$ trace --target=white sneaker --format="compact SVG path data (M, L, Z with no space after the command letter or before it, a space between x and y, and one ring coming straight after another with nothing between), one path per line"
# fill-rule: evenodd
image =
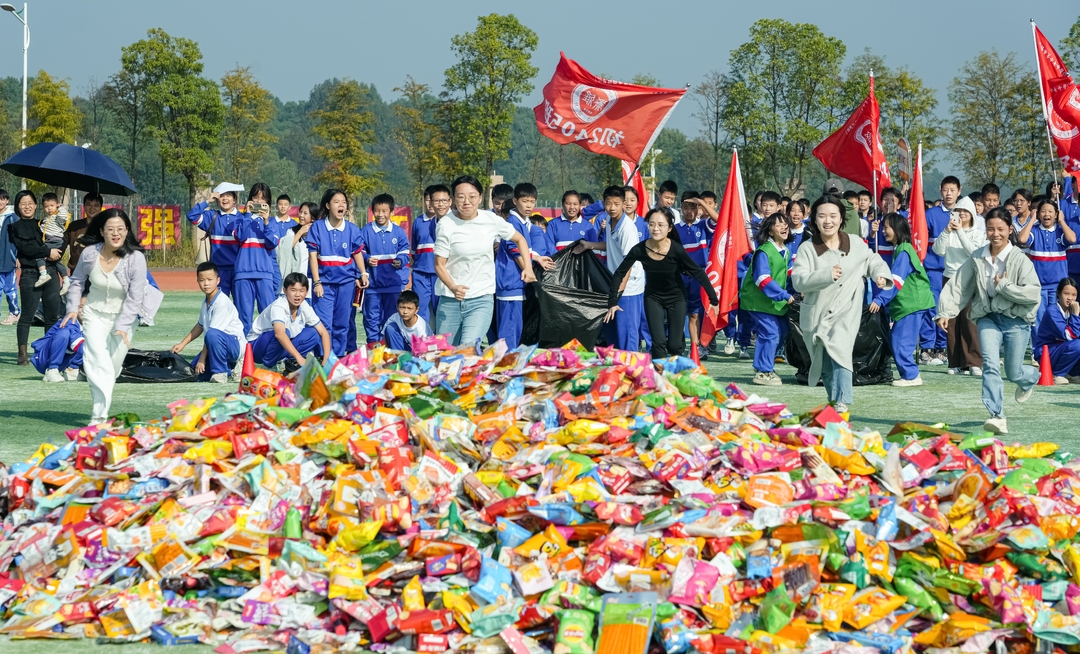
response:
M154 326L153 321L146 318L139 316L139 325L143 327L150 327Z
M982 377L983 373L982 368L977 366L972 366L970 369L970 374L975 377Z
M79 376L82 371L78 368L68 368L62 373L67 381L78 381Z
M952 375L958 375L962 374L962 370L958 368L950 368L947 370L947 374Z
M229 373L222 372L224 373L218 373L211 375L210 380L211 383L228 383L229 379Z
M1016 402L1021 403L1028 401L1032 395L1035 387L1034 385L1025 392L1018 384L1014 395Z
M47 273L43 275L39 274L39 279L34 283L34 288L38 288L43 286L49 282L52 277Z
M1006 420L1003 416L998 418L990 418L985 421L983 426L984 430L994 434L1008 434L1008 430Z
M43 381L52 383L63 382L66 380L64 378L57 369L51 368L46 370L46 372L43 378Z
M1054 385L1068 385L1070 382L1066 377L1062 376L1054 376Z
M739 354L739 359L744 360L748 360L752 358L747 348L741 348Z
M723 352L726 355L733 355L735 352L735 339L730 337L724 347Z
M924 385L920 375L915 378L911 379L899 379L892 381L891 385L895 387L912 387Z
M9 313L7 317L2 321L0 321L0 325L8 326L13 325L17 323L19 319L19 314Z
M62 296L66 296L70 285L70 276L63 278L63 282L60 289L59 294Z
M841 415L845 414L849 412L849 407L845 404L841 402L836 402L834 405L834 410Z
M757 372L753 378L751 383L766 386L782 386L783 384L781 379L773 372Z
M943 365L947 362L943 358L935 355L933 355L928 359L927 365L934 366Z

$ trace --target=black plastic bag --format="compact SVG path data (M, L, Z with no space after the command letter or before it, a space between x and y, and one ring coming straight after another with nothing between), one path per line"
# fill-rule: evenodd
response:
M889 383L893 380L891 360L892 356L889 326L884 312L872 313L864 306L852 354L853 374L853 386L862 386ZM799 321L800 317L801 303L789 304L789 331L786 343L786 355L788 363L796 368L796 381L801 385L807 385L811 359L805 344Z
M542 347L559 347L575 338L590 350L597 344L602 328L612 277L605 264L590 250L578 255L572 253L572 244L554 255L555 270L542 272L536 266L538 282L534 285L537 301L534 307L527 304L524 308L523 343L536 343ZM535 324L535 333L530 332Z
M170 351L148 351L133 349L127 352L120 376L116 379L118 383L174 383L193 382L197 381L197 376L189 362L181 356Z

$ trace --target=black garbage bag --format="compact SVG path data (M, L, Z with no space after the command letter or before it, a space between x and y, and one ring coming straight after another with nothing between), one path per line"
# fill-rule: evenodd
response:
M524 324L522 342L547 347L558 347L575 338L587 348L594 349L600 336L612 277L605 264L590 250L578 255L572 253L572 244L554 255L555 270L543 271L536 267L538 281L534 286L536 297L535 305L526 304L523 308Z
M853 349L853 386L861 386L890 383L893 379L891 360L890 330L884 312L872 313L864 306L859 329ZM807 385L811 359L805 344L802 331L799 323L801 303L789 304L789 332L786 344L787 361L796 368L796 381L801 385Z
M520 342L527 345L537 345L539 341L540 327L540 310L537 289L540 283L526 284L524 292L524 299L522 309L522 332ZM537 280L541 280L544 272L541 266L534 262L533 267Z
M189 362L180 355L167 351L150 351L131 349L126 356L121 373L117 380L118 383L174 383L193 382L197 381L197 376Z

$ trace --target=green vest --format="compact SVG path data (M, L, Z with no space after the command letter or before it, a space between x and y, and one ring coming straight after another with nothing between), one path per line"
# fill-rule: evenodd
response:
M750 269L745 274L741 288L740 299L740 309L775 315L786 315L788 305L787 301L774 301L767 297L755 282L753 271L753 259L751 259ZM767 256L771 276L782 288L786 288L788 276L789 260L792 251L788 247L782 255L773 241L769 240L757 249L753 256L757 256L757 252L764 252Z
M914 268L914 272L910 274L904 282L902 287L888 304L890 318L895 322L915 312L927 309L933 309L935 305L927 273L916 252L910 243L903 243L895 248L893 255L893 260L906 253Z

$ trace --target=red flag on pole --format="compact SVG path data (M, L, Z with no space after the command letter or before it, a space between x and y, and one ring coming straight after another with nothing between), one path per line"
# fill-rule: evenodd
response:
M921 260L925 259L928 247L928 228L926 218L922 170L922 152L920 143L918 147L915 163L912 173L912 184L909 199L909 221L913 247Z
M574 143L593 153L610 155L638 166L677 104L686 93L686 89L669 89L628 84L597 77L560 52L560 61L553 76L543 90L544 101L533 109L539 132L560 144Z
M868 95L842 127L817 146L812 153L830 172L855 182L874 192L876 197L891 184L888 167L879 134L880 110L874 92L874 80L871 74ZM878 188L874 190L875 180Z
M717 224L705 271L720 301L718 308L711 306L708 295L703 289L701 293L705 314L701 329L701 341L708 343L718 331L726 327L729 321L729 313L738 309L738 261L751 251L746 229L750 219L736 150L733 155L729 176L718 215Z
M622 160L622 172L624 181L624 185L631 185L637 193L638 201L636 208L636 215L644 217L648 208L648 195L639 170L633 162ZM630 177L631 173L633 173L632 182Z
M1040 84L1040 93L1044 117L1047 122L1048 132L1060 159L1066 170L1071 173L1080 171L1080 123L1063 112L1064 105L1059 107L1054 97L1052 86L1056 86L1063 103L1068 101L1068 88L1072 83L1071 79L1065 80L1069 73L1061 58L1048 40L1032 21L1033 36L1035 47L1037 68Z

